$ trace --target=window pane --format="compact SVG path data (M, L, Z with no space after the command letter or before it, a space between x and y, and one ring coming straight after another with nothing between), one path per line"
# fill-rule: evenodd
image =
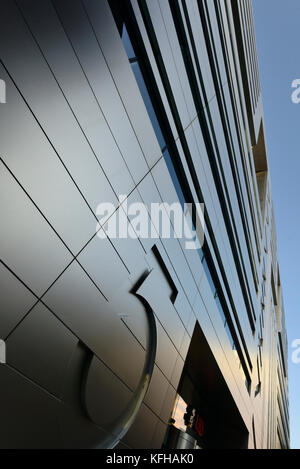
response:
M132 68L138 85L146 107L155 133L161 149L165 148L166 144L161 131L154 109L144 80L138 62L134 62L136 63L132 63Z
M209 282L211 289L213 293L214 296L216 292L216 288L211 275L207 262L206 258L204 258L203 263L204 270L206 274L208 282Z
M217 295L216 299L216 303L221 317L222 319L224 325L226 321L226 318L219 298Z
M184 208L185 200L177 175L170 155L168 150L165 150L163 154L166 163L171 177L180 202L182 206L182 208Z
M229 325L226 321L225 328L226 332L230 341L233 351L235 347L235 343L231 334L230 327L229 329Z
M123 25L122 38L123 44L127 54L129 60L135 58L136 56L126 28L125 24Z

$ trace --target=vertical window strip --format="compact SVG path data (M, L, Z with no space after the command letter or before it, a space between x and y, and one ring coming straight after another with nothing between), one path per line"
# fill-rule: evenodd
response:
M238 349L241 351L239 346L236 347L235 342L233 338L230 330L228 330L229 339L232 344L233 348ZM210 274L209 280L211 280L210 283L211 288L214 295L216 294L216 288L213 282L211 275ZM248 374L247 379L248 384L248 388L250 387L249 382L250 384L250 376L246 367L245 375L246 374ZM146 86L141 86L139 85L142 95L144 95L146 88ZM225 325L231 325L231 329L232 328L234 327L230 317L229 322L227 320ZM136 60L131 57L132 60L134 64L138 64L139 63L138 59ZM148 111L150 108L152 111L153 107L153 106L146 105ZM182 128L182 132L180 132L181 137L185 136ZM153 125L153 123L153 118L149 115L150 118ZM166 155L168 155L170 161L170 156L168 152L166 152ZM186 145L182 145L184 146L188 149L187 143L186 141ZM139 79L140 83L144 83L144 82ZM174 185L180 185L179 180L178 183ZM127 39L128 33L125 36L127 41ZM174 112L174 107L170 106L173 110ZM205 258L207 257L203 256L202 255L204 261ZM156 125L154 125L153 126L155 131L155 129ZM128 44L125 46L128 48ZM129 48L130 52L132 48ZM135 57L135 54L131 54L129 55L134 55ZM175 100L173 99L173 100L175 104ZM234 332L235 336L237 335ZM178 120L177 118L177 122L178 124Z
M165 87L167 93L172 93L163 62L160 52L159 46L157 42L151 19L148 10L147 6L144 0L139 0L139 4L142 14L146 28L148 31L149 36L152 47L155 54ZM185 151L186 157L188 156L188 165L193 167L193 161L189 161L190 158L189 149L185 140L185 136L180 127L179 128L179 134L181 138L182 145ZM174 97L172 97L170 105L173 113L178 115L178 113L175 102ZM245 353L246 353L250 368L252 369L252 366L249 354L248 354L246 345L244 340ZM231 297L232 307L234 308L233 302L228 285L227 280L226 280L228 291L228 296ZM245 363L244 358L242 358L244 364L245 370L248 373L247 367ZM174 119L177 124L181 120L175 117ZM196 178L196 185L199 186L199 182ZM242 334L241 327L240 329L240 334ZM192 173L196 170L193 168ZM236 319L238 320L237 314ZM163 79L166 77L166 80ZM230 318L231 324L232 322ZM250 376L248 379L250 380Z
M232 108L232 112L234 117L237 139L240 152L243 171L250 210L252 223L256 244L256 249L258 257L260 260L261 253L259 244L257 228L254 212L253 203L251 195L249 179L246 165L244 147L243 148L241 128L237 114L236 103L233 93L232 86L232 77L227 62L227 57L228 53L225 41L223 28L224 28L220 13L219 0L215 0L215 8L220 34L220 38L228 79L228 85ZM250 229L247 217L245 215L244 219L246 226L246 239L250 246L251 255L250 256L250 261L253 265L253 273L256 290L258 291L258 274L255 265L253 248L250 241ZM246 214L245 206L245 202L241 189L241 194L244 211Z
M225 103L225 99L222 86L218 90L216 86L218 103L227 147L237 195L240 211L249 258L252 273L255 286L258 287L258 277L253 256L253 251L249 239L250 235L249 231L249 227L245 213L245 205L241 187L240 179L238 174L235 150L234 149L233 140L230 128L229 119ZM216 56L216 50L212 32L207 3L205 3L207 30L207 44L213 58L212 68L214 68L214 64L216 64L215 71L220 83L220 72ZM251 298L250 288L249 287L240 247L238 237L237 235L237 240L240 257L245 275L245 281L248 292L250 304L253 307L251 311L256 322L256 317ZM226 65L224 61L228 79L230 79ZM226 56L223 48L223 57L225 62ZM234 229L236 230L235 225L233 220ZM203 17L202 22L206 20ZM221 37L220 40L222 42Z
M245 301L251 328L254 333L255 329L256 316L252 300L244 263L235 223L230 202L230 198L225 184L225 191L227 195L227 199L235 236L232 234L233 239L236 239L237 247L232 243L233 254L240 279ZM206 21L206 17L204 5L198 0L199 11L203 27L210 62L214 79L217 80L217 71L214 67L214 63L213 52L209 37L209 26ZM256 277L251 250L249 246L249 239L247 243L247 236L245 235L250 263L254 282ZM219 109L221 113L221 118L223 113L222 106L222 99L220 96L220 92L216 82L215 87L219 104ZM222 180L225 181L225 175L221 167ZM232 230L231 225L227 223L229 234ZM228 149L229 157L231 154L231 150L229 144ZM217 150L218 159L221 159L218 150ZM224 209L226 214L226 206L223 204ZM243 221L243 213L241 210L241 216ZM226 136L226 130L224 126L225 138ZM239 197L239 192L237 188L237 194ZM221 195L219 200L222 200ZM244 224L245 222L245 216L244 218ZM224 115L222 119L224 119Z
M174 0L169 1L171 9L173 15L173 19L179 36L179 42L181 43L183 55L187 54L190 57L184 56L184 60L186 65L187 72L190 80L191 87L195 101L196 107L199 110L199 94L196 88L197 84L196 80L192 80L191 74L192 66L192 62L189 49L187 39L184 30L184 26L182 22L181 13L179 7L178 2ZM242 332L237 315L235 315L236 322L238 326L245 350L246 352L247 348ZM181 21L181 27L179 31L179 24ZM251 363L250 356L249 358L249 364ZM188 20L188 16L186 19Z

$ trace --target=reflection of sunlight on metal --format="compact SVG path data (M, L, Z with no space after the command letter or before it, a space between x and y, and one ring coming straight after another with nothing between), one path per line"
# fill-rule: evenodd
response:
M1 104L5 104L6 102L6 84L4 80L0 79L0 102Z
M155 362L157 343L157 333L155 317L151 307L145 299L139 294L139 290L151 272L147 271L140 279L130 293L131 293L137 297L144 307L148 322L148 335L145 362L141 378L137 387L127 407L119 417L113 422L112 422L110 434L101 442L97 445L96 449L113 449L127 433L134 421L141 407L143 401L148 389L151 380ZM86 371L82 387L83 396L85 394L86 386L89 373L93 364L94 356L92 356ZM89 413L88 409L86 409L88 415L92 422L97 424Z
M6 345L4 341L2 340L0 340L0 364L5 364L6 362Z

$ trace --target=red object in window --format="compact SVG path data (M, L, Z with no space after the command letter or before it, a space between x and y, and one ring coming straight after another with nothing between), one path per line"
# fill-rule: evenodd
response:
M195 430L200 437L203 437L205 432L205 425L203 419L198 415L197 414L195 425Z

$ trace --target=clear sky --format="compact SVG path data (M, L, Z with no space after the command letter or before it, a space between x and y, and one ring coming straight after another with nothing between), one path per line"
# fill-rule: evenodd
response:
M300 212L299 208L300 196L300 105L293 104L291 98L292 90L291 85L294 80L300 78L300 0L253 0L257 41L263 96L267 144L278 237L278 245L281 276L283 286L289 338L290 353L289 370L290 378L291 422L292 448L300 449L300 364L296 365L291 362L291 344L296 339L300 339L300 317L299 313L300 297Z

